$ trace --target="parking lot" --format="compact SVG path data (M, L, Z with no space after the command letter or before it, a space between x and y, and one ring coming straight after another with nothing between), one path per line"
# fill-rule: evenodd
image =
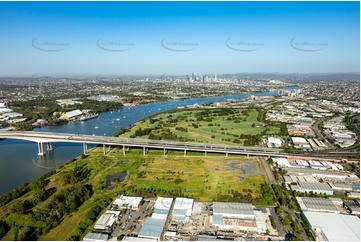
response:
M122 210L123 212L122 218L120 219L111 235L113 237L119 237L119 236L123 237L127 236L132 237L136 237L138 234L146 217L152 214L154 202L145 200L143 204L142 203L137 211L135 211L130 209Z

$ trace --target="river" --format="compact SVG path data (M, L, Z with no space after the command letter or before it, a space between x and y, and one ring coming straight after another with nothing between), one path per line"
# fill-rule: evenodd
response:
M81 144L64 143L53 143L54 150L51 154L48 153L42 158L37 155L37 143L11 139L0 140L0 194L5 193L21 185L26 182L29 182L37 178L41 175L59 166L69 159L77 157L82 153L83 149ZM219 102L231 99L240 99L250 95L261 96L273 96L277 92L267 92L247 94L234 94L217 97L203 98L192 98L188 99L147 104L131 107L125 107L119 110L100 113L98 118L89 120L82 122L70 122L61 126L43 127L34 129L34 131L50 132L71 133L103 135L111 136L122 128L126 128L140 120L154 114L179 107L195 104L201 104L211 102Z

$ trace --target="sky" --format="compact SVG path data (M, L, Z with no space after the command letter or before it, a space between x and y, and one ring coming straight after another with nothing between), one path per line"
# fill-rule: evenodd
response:
M354 2L54 2L0 2L0 76L28 76L123 75L184 75L193 73L197 75L212 74L269 72L294 73L316 73L359 72L360 60L360 2Z

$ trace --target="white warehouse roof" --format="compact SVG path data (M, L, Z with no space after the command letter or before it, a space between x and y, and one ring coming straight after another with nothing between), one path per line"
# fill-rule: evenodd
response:
M79 116L83 114L80 110L75 110L67 112L65 114L69 119L74 117Z
M84 236L83 241L107 241L109 237L108 234L99 233L95 233L89 232L91 233L87 233L85 237Z
M168 209L168 211L171 207L173 200L173 198L170 198L158 197L155 203L154 208L157 209Z
M305 138L299 137L291 137L293 143L306 144L308 144L307 140Z
M193 215L192 214L193 204L194 200L193 199L185 198L176 198L173 209L172 214L173 216L173 220L186 221L188 221L189 216Z
M328 198L307 197L296 197L296 199L301 208L302 211L308 211L327 212L340 213L335 204Z
M166 220L168 217L173 200L173 198L170 198L158 197L155 203L154 207L154 211L152 215L152 218L158 219L162 219Z
M321 230L325 240L332 241L360 241L360 219L356 216L340 214L332 213L314 212L310 212L306 211L304 213L312 228Z
M251 203L245 203L225 202L213 202L213 214L216 215L222 215L226 217L243 217L254 218L254 213L253 208Z
M119 206L117 207L119 208L138 208L139 205L143 198L141 197L133 197L121 195L117 197L113 203L113 205Z
M282 139L273 137L268 137L267 140L268 138L268 143L273 143L278 145L282 145Z
M186 210L186 215L189 216L191 215L193 207L193 203L194 201L193 199L185 198L176 198L175 203L173 209L174 210Z
M117 219L120 213L120 211L116 211L108 210L103 214L101 216L96 222L93 229L106 230L112 226L113 226Z
M272 157L272 159L278 166L283 167L289 167L291 166L289 162L286 158L278 158Z
M146 219L138 235L139 238L143 238L159 240L161 238L166 220L164 219L146 218Z

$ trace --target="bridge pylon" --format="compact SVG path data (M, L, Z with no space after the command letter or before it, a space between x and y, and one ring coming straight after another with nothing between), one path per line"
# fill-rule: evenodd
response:
M38 142L38 154L39 156L43 156L45 154L43 144L42 142Z
M53 146L51 142L47 142L47 150L49 151L53 151Z
M87 153L88 148L87 143L83 143L83 154L86 155Z

